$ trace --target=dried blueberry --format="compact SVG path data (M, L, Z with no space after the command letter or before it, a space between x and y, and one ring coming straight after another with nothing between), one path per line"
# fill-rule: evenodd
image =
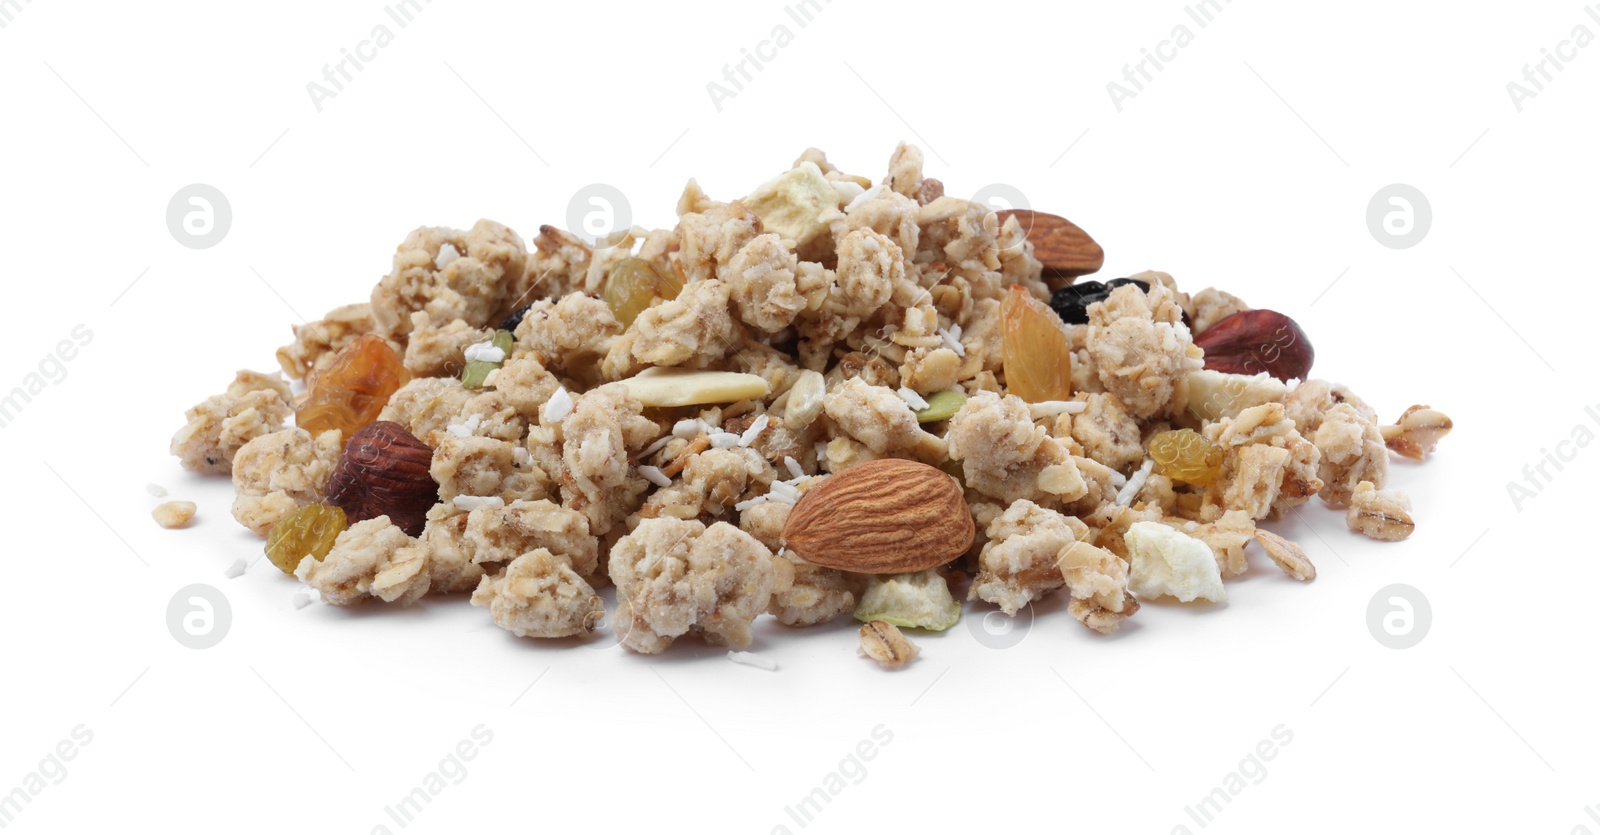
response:
M525 315L532 305L532 302L516 309L511 313L499 324L498 329L514 333L522 321Z
M1104 283L1097 281L1084 281L1058 289L1052 294L1051 307L1066 324L1088 324L1087 309L1089 305L1105 300L1114 289L1131 284L1138 287L1144 292L1149 293L1150 285L1146 282L1130 278L1117 278Z

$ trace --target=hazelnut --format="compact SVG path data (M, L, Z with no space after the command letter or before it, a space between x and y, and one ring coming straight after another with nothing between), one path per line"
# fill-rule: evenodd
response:
M1264 372L1281 381L1307 378L1314 359L1314 349L1305 333L1296 322L1286 315L1270 310L1249 310L1235 313L1219 321L1195 337L1194 343L1204 351L1206 369L1233 374L1254 375Z
M391 522L410 536L420 536L425 525L427 512L438 502L438 486L430 473L432 450L400 424L389 421L377 421L357 430L347 442L328 484L327 502L344 510L350 524L386 515Z

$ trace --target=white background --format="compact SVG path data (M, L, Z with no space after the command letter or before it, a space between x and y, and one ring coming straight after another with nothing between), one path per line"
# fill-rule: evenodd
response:
M1595 764L1594 451L1583 450L1519 509L1506 490L1600 406L1594 363L1597 46L1587 47L1518 113L1505 87L1580 24L1600 32L1581 4L1232 3L1201 29L1178 4L830 3L803 29L778 4L517 4L437 0L402 31L373 3L18 2L0 36L0 212L7 292L0 391L19 384L80 323L94 339L0 434L6 465L0 793L11 790L79 724L94 737L6 831L369 832L428 772L480 723L494 738L406 830L794 832L902 832L972 828L1168 832L1202 828L1186 814L1280 724L1294 737L1207 827L1214 832L1600 831L1583 810L1600 800ZM782 665L775 674L728 663L720 651L685 643L661 658L513 639L460 598L402 610L291 609L293 582L262 563L233 581L222 570L261 545L229 518L230 485L184 473L166 449L186 407L223 387L238 367L270 370L292 322L364 298L411 227L495 218L531 237L539 223L565 225L568 198L589 182L622 188L639 224L665 226L690 175L716 198L737 198L815 144L843 168L879 179L898 140L917 141L951 194L1002 182L1085 226L1108 250L1105 277L1164 268L1190 291L1214 284L1297 318L1317 347L1317 375L1349 383L1390 419L1417 401L1447 410L1459 427L1427 465L1395 464L1391 481L1416 501L1417 534L1402 545L1363 541L1318 504L1278 530L1302 542L1321 572L1309 586L1283 578L1259 555L1224 607L1149 604L1113 639L1094 636L1050 602L1015 648L985 648L966 624L923 642L923 659L891 675L856 657L852 623L794 632L764 622L754 650ZM180 247L165 225L166 202L190 182L217 186L233 206L230 234L207 251ZM164 624L169 598L191 582L217 586L232 604L232 629L212 650L180 647ZM1368 600L1389 583L1412 584L1432 602L1432 629L1415 649L1387 650L1367 632ZM1432 230L1412 249L1380 247L1365 223L1368 199L1395 182L1417 186L1432 204ZM893 738L805 828L786 814L879 726ZM396 38L318 113L305 85L385 22ZM1118 113L1105 86L1183 23L1194 41ZM794 39L718 112L705 86L783 23ZM164 532L151 522L147 481L201 505L195 528Z

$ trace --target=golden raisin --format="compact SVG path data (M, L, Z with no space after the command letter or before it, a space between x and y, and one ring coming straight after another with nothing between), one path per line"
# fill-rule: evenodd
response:
M1149 455L1154 460L1156 471L1175 480L1198 486L1207 486L1215 481L1220 470L1224 452L1222 448L1191 428L1159 432L1152 437L1148 446Z
M337 537L346 528L346 516L342 508L315 503L301 509L274 526L269 534L265 550L269 560L284 573L293 575L302 559L308 556L323 560L331 550Z
M1021 285L1012 285L1002 305L1003 349L1002 357L1008 391L1031 403L1070 399L1072 395L1072 358L1067 336L1060 318L1046 305L1035 298Z
M636 317L650 306L654 299L673 300L681 292L682 284L671 272L643 259L630 257L619 260L611 266L603 291L603 297L618 321L625 327L630 326Z
M332 429L339 429L345 439L358 429L376 420L390 396L408 381L410 376L395 351L381 338L367 333L342 348L331 363L310 378L306 394L296 409L296 425L314 435Z

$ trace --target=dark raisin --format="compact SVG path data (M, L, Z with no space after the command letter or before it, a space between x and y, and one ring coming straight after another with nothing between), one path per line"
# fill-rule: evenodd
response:
M1117 278L1104 283L1097 281L1084 281L1058 289L1052 294L1051 307L1067 324L1088 324L1087 309L1089 305L1105 300L1115 288L1127 285L1137 286L1144 292L1149 293L1150 287L1147 282L1129 278Z
M511 313L499 324L498 329L514 333L522 321L527 312L531 307L533 303L529 303L518 308Z

